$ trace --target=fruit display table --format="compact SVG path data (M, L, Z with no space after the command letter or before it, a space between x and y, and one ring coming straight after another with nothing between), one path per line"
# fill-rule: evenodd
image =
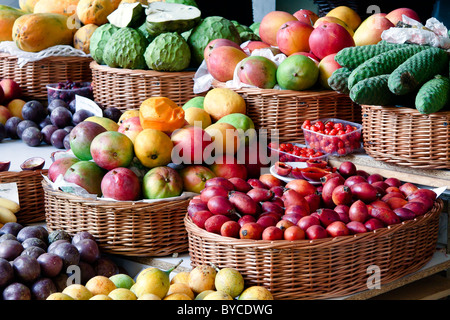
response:
M448 222L448 203L450 199L450 193L448 189L440 196L447 205L441 215L438 243L439 247L429 262L419 270L396 280L383 285L379 289L362 291L357 293L335 298L334 299L356 300L376 298L381 295L395 292L410 285L417 285L423 279L428 282L429 277L438 277L439 286L434 286L433 290L440 290L437 294L443 295L448 288L447 283L448 278L438 275L450 268L449 248L445 249L446 245L450 236ZM384 163L373 159L362 152L361 154L352 154L342 157L330 157L329 162L335 166L344 161L351 161L368 172L373 173L379 173L386 176L395 176L402 180L407 181L427 187L441 187L450 185L450 170L425 170L413 169ZM182 259L181 265L174 271L173 275L179 272L192 270L189 252L180 252L169 256L155 257L127 257L119 255L109 255L117 264L122 266L133 276L145 267L154 266L167 269L175 265ZM28 147L19 140L14 141L5 140L2 146L2 153L6 159L12 159L10 171L20 171L20 163L33 156L39 156L44 158L46 162L44 168L48 168L51 163L51 154L59 150L51 146Z

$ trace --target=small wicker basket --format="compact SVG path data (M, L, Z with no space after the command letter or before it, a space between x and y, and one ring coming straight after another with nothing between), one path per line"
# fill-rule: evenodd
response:
M42 186L43 175L47 175L48 169L44 169L42 170L29 170L15 172L13 171L8 171L0 172L0 183L16 183L18 191L20 206L20 211L16 213L17 221L18 223L25 224L41 222L45 220L44 199L44 192Z
M360 106L352 101L347 95L339 93L333 90L302 91L250 88L232 89L244 98L247 108L246 113L253 120L256 129L263 129L272 130L278 130L278 139L282 142L295 142L304 144L305 140L301 126L305 120L316 120L322 118L334 118L352 122L361 123L361 111ZM213 87L220 88L225 88L226 84L222 82L213 81Z
M38 61L30 62L21 67L18 66L18 57L5 53L0 53L0 79L5 78L9 78L14 80L21 86L23 99L31 99L40 101L47 104L47 84L56 83L68 80L84 82L91 82L91 70L89 65L92 60L90 57L65 57L55 56L42 59Z
M88 231L94 236L103 252L128 256L164 256L188 251L187 233L184 226L183 219L190 199L161 201L150 203L126 201L108 201L88 199L58 190L54 190L47 181L42 180L45 197L45 215L47 227L49 231L62 229L72 235L80 231Z
M362 119L364 139L364 148L367 154L377 160L395 164L414 168L429 169L450 169L450 111L443 111L426 115L419 113L416 109L403 107L393 107L362 105Z
M261 285L270 290L275 299L321 299L344 296L368 289L368 280L372 274L371 267L379 268L381 285L402 277L421 268L430 260L436 249L440 214L443 208L443 202L439 199L428 213L412 220L373 231L354 235L314 240L304 240L290 241L246 240L220 236L200 228L194 224L187 214L184 218L189 240L189 250L192 266L213 262L218 268L233 267L242 273L246 286Z
M190 99L196 96L193 92L194 79L195 71L169 72L160 72L152 70L135 70L119 68L112 68L104 65L100 65L94 61L90 65L92 72L92 83L95 101L100 103L102 107L115 107L122 110L135 109L139 108L143 101L153 96L163 96L169 98L181 106Z

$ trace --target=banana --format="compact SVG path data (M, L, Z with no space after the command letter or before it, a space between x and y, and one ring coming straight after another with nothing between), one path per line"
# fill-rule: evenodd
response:
M0 206L0 223L4 224L10 222L17 222L17 218L13 212L7 208L2 206Z
M0 198L0 207L4 207L8 209L14 213L14 214L18 212L20 209L20 207L18 203L14 201L1 197Z

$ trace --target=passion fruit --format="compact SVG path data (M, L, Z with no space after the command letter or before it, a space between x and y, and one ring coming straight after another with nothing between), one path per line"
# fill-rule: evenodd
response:
M24 170L40 170L44 167L45 163L45 159L41 157L33 157L24 161L20 166L21 169Z

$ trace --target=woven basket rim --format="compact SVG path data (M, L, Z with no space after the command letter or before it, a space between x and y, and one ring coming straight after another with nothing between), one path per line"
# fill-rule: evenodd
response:
M126 210L132 207L135 209L144 209L156 205L160 205L169 202L182 202L190 199L188 198L172 200L169 198L160 199L159 201L148 202L136 201L124 201L102 200L85 198L81 196L79 196L60 190L54 190L48 182L43 178L42 184L44 191L58 198L85 204L85 205L101 207L113 207L117 209L117 211Z
M29 63L36 63L44 61L45 62L49 60L53 62L63 62L67 63L71 61L79 61L80 59L85 60L92 60L92 58L90 57L76 56L49 56L36 61L32 61ZM13 60L18 60L18 57L5 52L0 52L0 58L7 58Z
M440 215L443 207L443 201L439 197L434 203L433 208L426 213L412 220L404 221L400 223L377 229L373 231L369 231L352 235L333 237L329 237L321 239L311 240L307 239L303 240L274 240L262 240L240 239L222 236L205 230L199 227L193 223L190 217L186 213L184 220L187 231L194 233L207 241L218 242L225 246L240 247L247 247L261 250L274 249L304 249L324 247L337 244L345 244L350 242L363 241L367 238L373 238L386 236L390 236L399 230L408 229L416 225L426 223L436 215Z
M244 87L240 88L229 88L238 92L244 92L248 94L261 95L266 96L273 96L307 98L311 97L312 98L327 97L348 96L344 94L337 92L333 90L322 89L318 90L303 90L299 91L291 90L269 89L256 88L250 87ZM213 87L224 88L228 88L225 83L213 80L212 85Z
M98 64L94 59L90 64L91 70L104 71L113 72L117 74L128 75L135 75L158 76L168 76L176 78L178 76L194 75L196 71L188 71L170 72L166 72L151 70L136 69L116 68L110 67L106 65L102 65Z
M389 106L367 105L361 105L362 108L366 108L374 110L378 110L382 111L408 115L418 116L429 117L450 117L450 111L440 111L435 113L427 114L423 114L414 108L402 107Z

